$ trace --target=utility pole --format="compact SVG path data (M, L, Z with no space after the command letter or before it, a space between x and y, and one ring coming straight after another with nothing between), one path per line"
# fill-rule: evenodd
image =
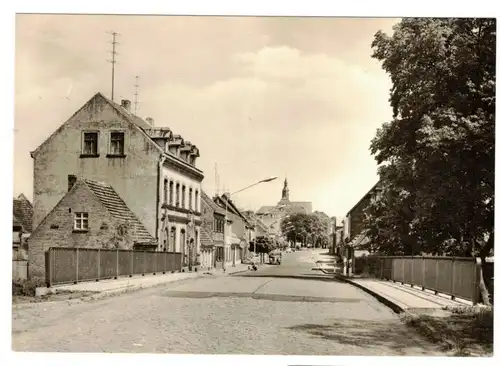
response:
M112 64L112 77L111 84L112 82L111 89L111 100L114 101L114 85L115 73L116 55L119 55L116 51L116 45L120 44L116 41L116 37L120 34L118 33L113 31L108 33L112 35L112 43L111 41L112 47L111 53L112 57L111 60L107 61Z
M138 93L139 83L139 76L135 76L135 80L136 82L134 86L135 86L135 102L134 100L135 109L134 114L138 115L137 114L137 107L139 103L138 99L139 91Z

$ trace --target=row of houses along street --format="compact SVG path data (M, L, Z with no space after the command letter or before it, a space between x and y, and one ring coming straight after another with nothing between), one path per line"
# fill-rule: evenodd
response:
M184 267L206 269L221 268L239 263L250 257L249 244L260 236L268 237L276 242L281 241L280 222L283 217L298 212L311 214L312 202L290 202L288 183L285 178L281 199L275 206L264 206L256 212L240 210L227 193L210 197L202 188L204 173L196 167L200 152L196 145L168 128L156 126L152 118L142 119L131 112L131 101L123 100L118 104L98 92L31 153L34 169L33 205L23 194L14 200L14 257L13 276L17 278L46 279L47 251L59 248L65 248L50 257L53 266L63 266L63 255L70 256L69 271L81 261L85 249L91 261L93 250L119 249L177 254L172 265L166 270L178 270ZM73 281L72 277L67 273L60 281ZM80 248L80 258L74 256L76 248ZM88 280L96 276L88 274Z

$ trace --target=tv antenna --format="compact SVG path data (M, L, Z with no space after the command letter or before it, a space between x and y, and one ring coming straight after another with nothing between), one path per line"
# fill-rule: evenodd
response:
M112 64L112 77L111 84L112 82L111 89L111 100L114 101L114 93L115 75L115 71L116 57L118 54L116 51L116 47L119 43L116 41L116 37L119 36L119 33L112 31L113 32L108 32L112 37L112 42L110 42L112 46L111 54L112 56L111 60L107 60Z

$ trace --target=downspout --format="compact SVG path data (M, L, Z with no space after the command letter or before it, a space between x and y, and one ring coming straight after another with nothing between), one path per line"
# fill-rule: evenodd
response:
M164 180L163 175L163 165L166 159L166 154L162 153L158 162L158 173L157 175L158 179L157 184L157 194L156 217L156 239L158 243L158 247L163 244L160 242L160 215L162 202L161 201L161 190L163 189L162 184Z

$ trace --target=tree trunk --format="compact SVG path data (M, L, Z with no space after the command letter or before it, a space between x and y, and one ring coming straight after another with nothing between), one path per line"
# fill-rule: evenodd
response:
M479 279L478 286L481 297L482 303L487 306L491 306L491 305L489 297L489 292L486 286L483 273L484 273L483 268L484 268L485 258L480 258L479 264L477 260L476 261L476 266Z
M481 250L479 254L479 264L476 258L476 267L478 275L478 284L479 290L481 297L482 303L487 306L491 306L490 295L485 283L484 278L484 273L483 268L484 270L486 256L487 256L493 247L494 241L494 235L492 231L485 246Z

